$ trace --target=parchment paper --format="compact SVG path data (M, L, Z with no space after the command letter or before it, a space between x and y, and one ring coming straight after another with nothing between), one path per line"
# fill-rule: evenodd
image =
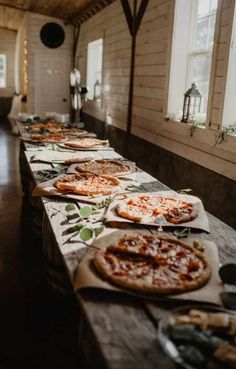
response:
M196 197L189 195L180 194L174 191L159 191L157 192L150 192L147 194L151 196L154 195L159 195L165 197L172 197L181 200L193 203L195 208L198 210L198 214L196 218L188 222L185 222L177 225L171 223L167 221L161 222L155 222L151 223L147 222L136 222L120 217L116 212L116 208L120 201L125 196L118 197L115 201L111 203L107 211L106 216L106 222L112 222L133 223L154 226L159 226L166 227L164 226L173 227L188 227L202 230L210 233L209 224L203 205L200 199ZM143 194L141 193L132 194L127 196L133 196Z
M93 204L97 204L106 199L115 195L114 193L109 195L92 197L93 196L86 196L75 194L64 194L60 192L54 187L54 183L59 179L65 175L63 174L48 181L39 184L33 189L32 196L58 196L69 199L73 199L79 201L85 202ZM121 190L118 192L125 193L125 189L126 187L134 184L135 186L135 181L134 183L133 179L122 177L122 179L120 179L121 186Z
M92 161L94 159L93 155L89 154L77 153L66 152L62 152L54 150L45 150L34 155L34 158L31 158L31 162L36 162L41 161L39 162L54 163L65 163L66 159L67 161L75 159L83 160L84 158L88 158Z
M223 287L218 275L219 262L217 246L212 241L203 241L205 248L204 254L207 259L212 271L212 276L207 284L199 289L185 293L174 295L165 296L156 294L154 295L147 294L147 295L123 288L117 287L104 279L96 269L93 263L93 259L97 249L89 248L78 267L74 282L74 289L78 291L79 290L91 288L95 288L122 292L134 295L142 298L156 300L165 300L167 299L184 301L188 302L191 301L211 303L213 304L222 305L221 301L218 294L223 291ZM121 237L127 234L137 234L137 231L130 231L117 231L94 241L93 245L97 248L114 243ZM142 233L149 233L146 231L142 231ZM186 242L191 244L192 241L187 241Z

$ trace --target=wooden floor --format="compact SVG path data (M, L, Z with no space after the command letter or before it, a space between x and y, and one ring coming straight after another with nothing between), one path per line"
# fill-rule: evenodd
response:
M19 148L19 139L11 134L8 123L0 118L0 342L0 369L73 369L78 368L77 347L77 308L59 301L53 293L49 290L45 276L41 246L41 241L32 234L30 227L29 207L21 192L21 187L18 162Z

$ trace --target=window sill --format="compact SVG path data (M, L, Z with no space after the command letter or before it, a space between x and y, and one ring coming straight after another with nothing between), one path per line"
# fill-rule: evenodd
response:
M224 141L219 144L215 144L217 132L214 131L206 127L202 127L196 126L191 137L190 134L190 130L191 124L187 123L183 123L171 120L161 123L161 130L166 132L170 137L176 136L176 139L179 139L186 144L192 145L200 148L207 147L209 152L215 151L219 152L224 151L229 153L229 155L236 154L236 136L230 135L226 135ZM236 156L234 160L236 164Z

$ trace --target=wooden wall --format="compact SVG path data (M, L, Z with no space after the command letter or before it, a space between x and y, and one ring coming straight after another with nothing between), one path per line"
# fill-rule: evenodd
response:
M0 5L0 27L8 29L17 31L19 28L21 24L23 17L24 12L21 10L10 7Z
M131 133L175 154L179 155L220 174L236 181L236 138L228 135L225 141L219 145L215 146L216 133L221 127L225 84L227 72L230 38L235 0L220 0L217 18L215 45L213 55L213 64L210 85L207 124L205 129L197 128L194 132L194 136L190 137L188 125L166 120L170 64L175 0L150 0L140 26L137 36L134 77L133 111ZM102 107L93 102L87 102L84 109L90 115L116 127L126 130L129 81L130 55L131 39L123 12L120 0L116 0L115 2L81 25L76 62L82 73L84 83L86 83L86 58L88 42L103 36L104 40L104 52L103 85L104 94Z
M0 97L9 97L14 95L15 89L14 73L15 59L15 52L16 36L16 32L8 29L0 28L0 54L6 54L7 71L7 75L6 88L0 88Z
M86 84L86 75L87 47L88 43L101 37L103 38L104 45L103 66L103 99L102 106L90 101L86 103L85 111L99 119L107 122L119 128L125 129L126 123L129 82L130 58L131 38L129 33L127 23L119 0L113 3L86 22L82 24L77 48L76 61L76 65L82 73L82 83Z
M170 58L174 9L174 1L169 0L165 1L150 0L143 18L137 37L134 84L133 110L132 123L132 132L140 137L146 137L146 132L156 132L156 126L162 122L163 118L167 111L168 85L169 78Z

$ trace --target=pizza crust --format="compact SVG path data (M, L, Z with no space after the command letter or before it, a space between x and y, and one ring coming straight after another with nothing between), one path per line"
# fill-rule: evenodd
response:
M100 176L89 173L83 173L79 174L72 174L66 175L55 182L54 185L57 189L63 193L68 193L72 192L73 193L87 196L108 195L118 191L120 188L120 182L117 178L110 176L102 175Z
M174 224L179 224L183 223L188 222L195 219L198 215L198 209L196 205L194 203L193 205L192 212L189 214L184 215L174 218L173 217L170 221L167 216L166 218L167 220Z
M149 262L150 268L150 276L137 278L136 276L133 277L128 275L126 276L122 276L114 275L113 270L106 259L106 253L110 246L105 246L100 249L95 255L94 259L94 263L96 268L105 279L116 285L127 289L145 294L160 294L164 295L184 293L190 291L200 288L208 282L211 276L211 270L206 260L202 254L193 248L189 245L181 241L172 238L164 237L155 237L159 239L167 241L171 246L179 245L185 249L190 250L197 257L204 267L200 275L195 279L187 281L181 281L181 284L173 286L167 280L161 287L157 286L152 283L152 268L153 262L147 258L147 266Z

